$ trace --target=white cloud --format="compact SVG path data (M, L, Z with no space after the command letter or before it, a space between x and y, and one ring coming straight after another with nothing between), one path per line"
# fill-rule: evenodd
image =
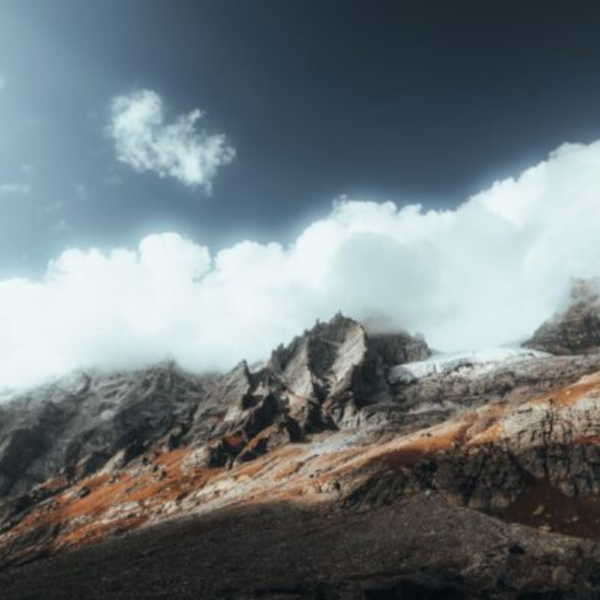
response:
M5 78L1 76L0 77L0 92L2 92L7 86L7 82Z
M114 141L118 159L140 172L152 171L163 177L171 176L191 187L201 186L210 193L212 182L219 169L233 160L235 151L223 134L210 134L198 125L205 115L198 109L181 116L169 124L165 123L163 104L159 95L153 91L144 90L114 98L111 105L111 119L108 130Z
M454 350L492 346L527 335L559 306L572 278L600 275L600 141L590 145L566 145L515 179L502 180L452 211L423 211L418 205L399 209L392 203L340 201L328 217L309 226L290 247L243 241L212 256L206 248L174 233L148 236L136 249L116 249L111 252L70 249L50 265L44 280L13 279L0 281L0 384L25 385L81 367L133 367L172 356L186 368L197 370L232 367L239 359L262 360L277 343L286 341L319 318L325 319L338 310L378 326L401 327L423 332L435 348Z
M27 184L19 183L4 183L0 185L0 195L14 196L17 195L29 195L31 192L31 186Z

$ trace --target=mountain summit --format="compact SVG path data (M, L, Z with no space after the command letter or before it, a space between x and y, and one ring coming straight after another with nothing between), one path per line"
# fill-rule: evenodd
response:
M245 361L227 374L196 376L169 362L139 371L107 374L83 373L13 396L0 407L0 583L4 598L28 598L45 588L44 598L242 598L246 599L501 598L591 598L600 592L600 561L594 540L600 537L600 452L600 353L594 352L592 321L583 317L591 303L576 295L576 306L538 330L533 339L564 339L540 331L578 331L576 339L568 333L569 344L530 343L546 352L514 349L461 356L434 355L422 338L405 333L371 334L359 323L340 314L274 350L266 364L253 370Z
M600 280L576 280L572 287L567 308L542 325L526 343L526 347L558 354L574 354L599 351L600 347Z

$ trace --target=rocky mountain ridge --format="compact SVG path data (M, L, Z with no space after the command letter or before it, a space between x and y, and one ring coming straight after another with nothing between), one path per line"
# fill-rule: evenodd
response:
M600 357L582 314L594 305L593 297L578 297L577 305L538 330L529 346L542 350L493 353L483 357L434 357L423 339L405 334L371 335L357 322L339 315L275 350L265 366L255 371L243 362L226 375L194 376L168 363L141 371L109 375L83 374L23 394L0 406L0 581L16 599L32 593L31 582L53 579L44 565L69 564L70 557L97 556L91 570L105 561L93 548L104 548L107 565L125 559L120 552L141 534L151 548L183 519L213 540L194 561L197 572L205 572L213 554L229 565L226 550L237 538L210 533L213 526L236 528L249 552L254 547L246 521L268 527L253 511L264 509L277 524L268 544L262 551L284 569L277 578L265 564L260 571L234 569L201 588L205 598L408 598L412 597L591 598L600 593L600 555L593 540L600 538ZM345 567L319 566L320 577L339 581L333 586L320 584L278 554L294 545L290 535L309 540L316 535L330 552L337 552L337 538L353 539L352 526L373 526L371 542L398 559L382 579L378 565L366 560L352 586ZM200 585L188 571L177 597L195 597ZM406 539L386 534L384 522L391 520L406 532ZM470 542L450 524L455 519L474 537ZM114 597L100 587L86 592L91 597ZM174 597L157 582L156 597ZM136 597L126 581L116 582L129 592L121 597ZM425 578L409 555L420 556ZM73 594L81 594L82 582L75 577ZM560 347L539 342L544 339L561 340ZM461 539L460 561L451 551ZM481 563L480 554L485 548L490 564ZM431 544L447 550L432 553ZM316 551L302 544L308 556ZM297 517L299 526L285 521Z
M527 347L548 352L557 355L579 354L598 351L600 347L600 281L594 280L576 280L572 286L567 307L564 311L557 313L553 318L541 325L530 340L525 343Z

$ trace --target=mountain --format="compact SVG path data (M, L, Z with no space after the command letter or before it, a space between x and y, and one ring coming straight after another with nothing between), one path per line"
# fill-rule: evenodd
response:
M285 347L278 347L264 366L254 369L244 362L227 374L191 375L170 362L130 373L83 373L10 397L0 407L0 586L3 598L200 598L360 600L404 598L595 598L600 596L600 366L590 320L578 317L595 301L575 294L573 306L537 331L528 347L448 356L433 353L422 338L403 333L371 335L360 323L340 315L305 332Z
M550 352L554 354L574 354L600 351L600 295L599 280L578 280L573 283L567 308L552 319L542 325L525 345L530 348Z

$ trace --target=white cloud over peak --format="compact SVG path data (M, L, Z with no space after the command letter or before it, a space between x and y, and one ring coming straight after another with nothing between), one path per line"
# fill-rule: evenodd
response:
M157 93L149 90L142 90L131 94L115 97L111 104L111 115L108 131L114 142L118 159L139 172L153 172L162 177L173 177L191 188L200 186L210 193L213 180L220 168L233 160L236 152L223 134L210 134L199 125L204 116L203 111L195 110L185 115L180 116L170 123L166 123L162 99Z
M450 350L490 347L528 335L559 306L574 278L600 276L600 141L590 145L564 145L543 162L470 198L455 210L426 212L419 206L398 207L390 202L343 201L336 204L329 216L312 224L289 246L242 241L212 256L207 247L174 233L147 236L135 249L118 248L109 252L71 249L51 263L43 280L15 279L0 281L0 385L25 386L79 367L118 368L138 366L171 356L184 367L198 371L230 368L243 357L252 361L265 358L275 345L286 341L319 318L324 320L340 310L375 327L403 328L424 333L434 347Z

